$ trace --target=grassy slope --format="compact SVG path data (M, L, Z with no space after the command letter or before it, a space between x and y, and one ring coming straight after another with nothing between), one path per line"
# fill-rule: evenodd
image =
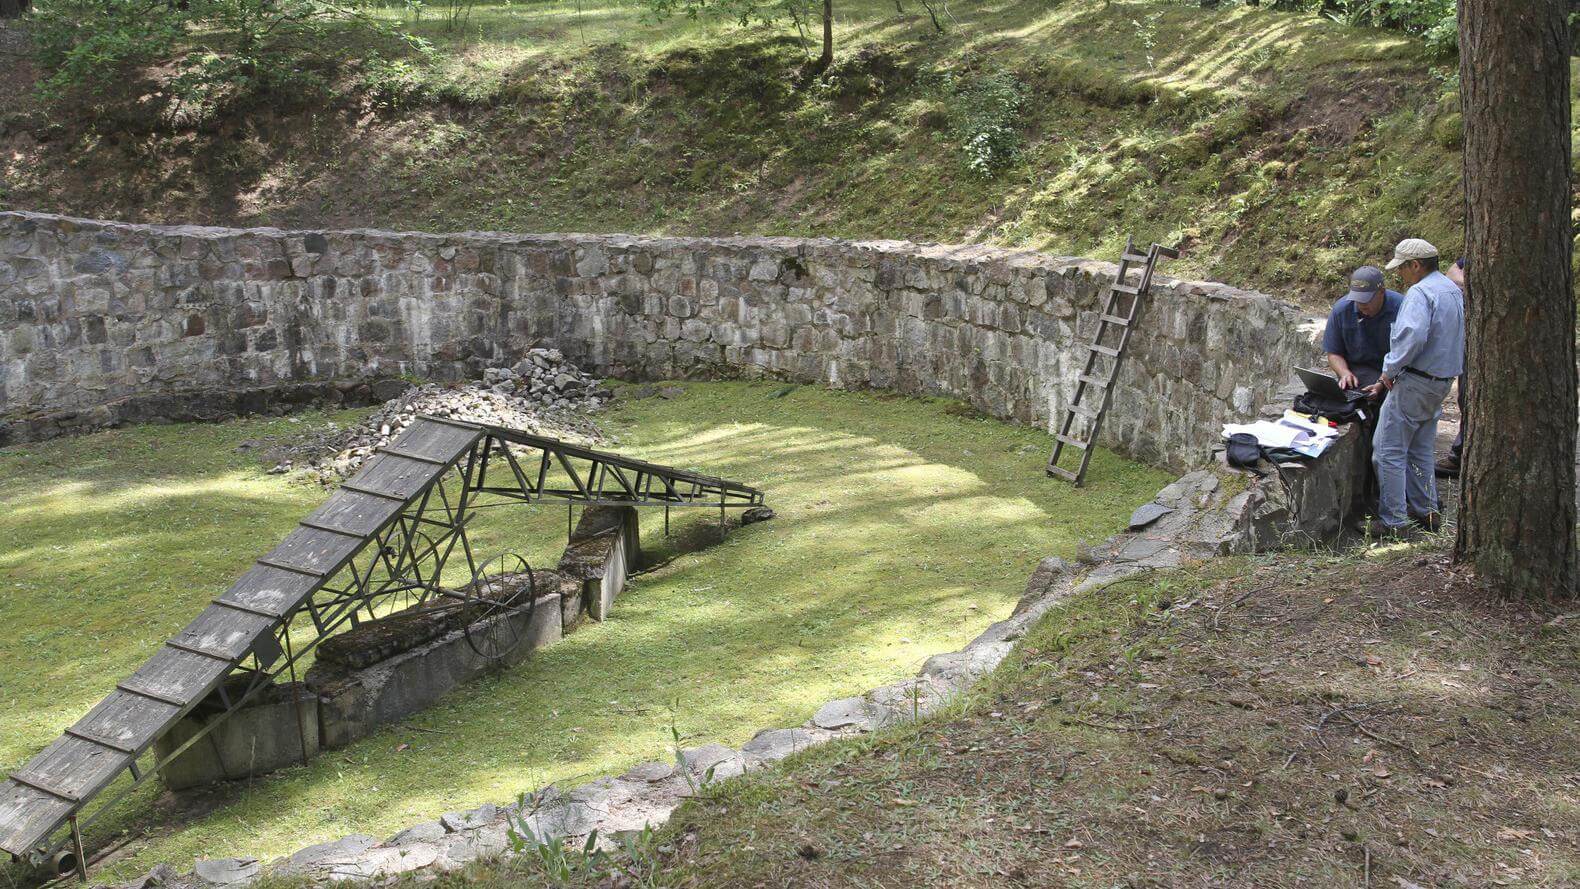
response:
M1100 453L1088 488L1078 493L1042 477L1046 434L963 415L945 403L824 391L765 384L687 384L683 397L625 403L606 425L621 434L620 449L662 462L703 468L765 487L780 518L737 531L721 547L677 555L654 515L645 516L645 544L660 566L638 578L609 623L584 627L515 671L480 682L402 725L309 764L181 804L146 793L116 815L115 825L154 834L104 875L131 876L153 863L230 854L274 855L356 831L381 835L450 810L506 800L552 781L575 783L669 755L672 723L690 744L743 742L760 726L800 723L822 702L913 674L927 655L959 646L1009 609L1038 558L1114 533L1127 513L1167 480L1161 473ZM0 766L14 767L67 726L323 497L320 490L269 476L236 443L303 428L286 420L252 420L212 426L149 426L0 451L0 627ZM480 552L522 548L537 565L558 553L565 529L562 510L491 512L478 522Z
M1286 555L1254 562L1232 560L1099 590L1040 621L1007 663L958 711L874 737L812 749L771 772L736 780L682 808L636 868L656 885L693 887L1132 886L1574 886L1580 879L1580 634L1574 618L1496 605L1456 575L1439 545L1429 544L1365 557ZM441 880L439 886L489 887L539 884L541 870L523 858Z
M1332 280L1408 233L1459 246L1458 152L1438 70L1400 35L1235 6L1207 13L1191 5L1138 0L982 3L956 8L950 33L937 36L918 6L899 16L887 0L840 2L839 57L831 77L812 88L797 88L803 49L785 32L709 23L645 21L637 5L556 2L479 7L463 32L447 32L432 20L412 26L438 47L434 57L382 83L380 109L361 92L324 107L240 112L199 132L140 131L134 111L97 135L71 121L18 112L0 124L0 204L147 220L425 228L801 234L994 242L1083 255L1111 255L1127 235L1186 243L1185 256L1170 268L1322 301ZM946 83L1006 71L1024 85L1027 105L1015 123L1027 143L1019 162L989 181L968 174L952 123L964 109Z

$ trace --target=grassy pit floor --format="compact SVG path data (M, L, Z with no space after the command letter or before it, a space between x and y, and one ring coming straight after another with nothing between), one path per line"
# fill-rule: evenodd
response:
M687 745L744 742L760 727L800 723L822 702L913 674L929 654L957 648L1010 609L1038 559L1117 532L1130 511L1169 479L1165 474L1099 452L1087 488L1077 491L1043 476L1048 435L970 415L952 403L759 383L688 383L675 399L621 400L603 424L620 439L613 449L762 486L779 518L732 532L723 545L685 554L664 540L660 515L644 514L644 543L657 567L638 577L606 624L588 624L517 669L473 684L409 721L299 767L180 800L145 787L89 838L102 844L124 829L130 839L96 877L125 879L162 860L189 867L192 857L273 856L356 831L381 836L443 812L507 800L551 782L574 784L672 754L671 725ZM15 768L74 721L325 496L321 489L269 474L236 445L358 415L348 413L206 425L147 426L0 450L0 665L0 765ZM522 549L537 565L558 555L566 531L564 510L496 510L479 520L479 550ZM710 518L698 515L676 519L677 536Z
M865 738L811 749L772 770L730 782L679 810L636 870L662 886L1074 886L1395 887L1576 886L1580 871L1580 616L1495 603L1454 569L1440 543L1350 553L1223 560L1189 571L1126 582L1077 598L1033 628L1015 654L954 713ZM539 876L531 862L486 864L437 885L496 886L530 884Z

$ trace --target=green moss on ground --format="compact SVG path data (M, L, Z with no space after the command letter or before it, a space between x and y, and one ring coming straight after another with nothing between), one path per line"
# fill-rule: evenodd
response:
M517 669L473 684L409 721L299 767L182 802L142 792L111 819L136 837L102 878L131 877L155 862L238 854L271 856L358 831L381 836L447 811L506 800L550 782L574 784L672 754L672 726L686 745L745 742L759 727L803 722L819 703L913 674L928 655L957 648L1010 609L1037 560L1112 534L1168 477L1099 451L1087 487L1078 491L1043 476L1048 435L968 415L945 402L760 383L686 383L680 397L622 401L605 425L621 437L616 449L659 462L703 469L765 488L779 518L733 532L723 545L687 554L664 540L659 516L644 513L644 542L659 566L637 578L607 624L586 626ZM0 702L0 765L15 767L70 724L324 497L316 487L265 474L236 444L322 424L326 415L286 420L246 420L217 425L148 426L0 450L0 626ZM539 512L500 510L478 520L479 551L520 548L540 565L563 545L565 511L550 506ZM716 518L677 518L676 537L686 538Z
M700 235L773 234L995 243L1076 255L1112 256L1128 235L1185 245L1170 273L1221 279L1322 305L1352 266L1380 260L1403 235L1424 235L1453 252L1462 239L1457 109L1447 66L1396 32L1353 28L1313 17L1228 5L1216 10L1154 0L994 2L953 7L950 31L938 35L919 6L898 15L889 0L838 3L838 57L826 79L804 83L805 48L784 30L680 19L653 23L633 4L557 2L478 6L466 28L451 32L432 19L410 25L436 47L432 56L369 72L351 65L337 100L306 106L290 97L198 130L173 132L150 120L145 132L117 117L114 134L56 115L14 114L0 132L0 204L81 214L174 222L534 231L625 231ZM990 179L969 171L967 145L983 82L1016 84L1020 109L997 120L1021 147Z

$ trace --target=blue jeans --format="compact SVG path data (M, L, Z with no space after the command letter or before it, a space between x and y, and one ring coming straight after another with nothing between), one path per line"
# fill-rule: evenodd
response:
M1378 514L1383 523L1391 527L1401 527L1407 524L1411 515L1424 516L1438 511L1434 466L1437 425L1442 413L1442 404L1451 386L1451 381L1438 382L1405 371L1399 376L1382 407L1373 440L1373 460L1380 490Z

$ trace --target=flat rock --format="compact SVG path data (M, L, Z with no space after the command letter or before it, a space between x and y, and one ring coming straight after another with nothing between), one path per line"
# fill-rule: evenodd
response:
M456 832L477 828L499 819L502 813L498 806L492 804L486 804L478 808L465 812L453 812L442 815L439 822L447 831Z
M195 862L194 871L198 878L208 884L219 886L226 886L250 882L258 877L262 870L261 862L255 858L223 858L210 860L200 859Z
M434 843L443 838L447 832L446 828L438 821L428 821L409 827L395 834L386 841L387 846L397 847L422 843Z
M1136 509L1130 517L1128 525L1130 531L1140 530L1150 525L1157 520L1174 511L1175 509L1155 502L1146 504Z
M661 762L648 762L637 765L626 772L623 776L626 780L652 783L664 780L672 776L675 770L673 765Z
M870 731L878 727L879 719L867 701L860 697L852 697L827 702L816 712L812 719L813 724L820 728L829 729L853 728L860 731Z
M367 835L355 834L336 840L307 847L291 855L280 870L286 874L298 874L329 869L337 865L355 863L370 849L378 844L377 839Z
M715 743L696 748L692 748L681 751L680 756L683 765L688 772L704 781L719 781L742 774L747 767L744 758L736 751L724 745Z
M780 728L761 731L741 748L741 753L763 760L778 760L819 743L823 740L819 735L801 728Z

